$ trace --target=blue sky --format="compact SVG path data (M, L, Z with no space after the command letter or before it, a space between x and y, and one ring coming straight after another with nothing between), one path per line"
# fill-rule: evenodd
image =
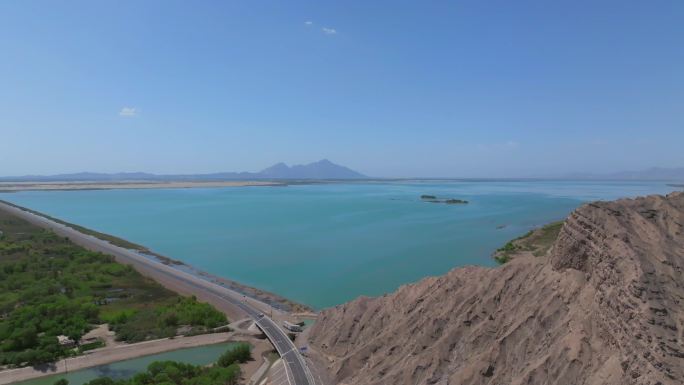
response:
M383 1L306 2L200 1L21 1L0 1L0 175L45 174L80 171L180 173L259 170L276 162L304 163L327 158L373 176L530 176L582 171L606 172L655 166L684 167L684 3L680 1L443 1L427 2Z

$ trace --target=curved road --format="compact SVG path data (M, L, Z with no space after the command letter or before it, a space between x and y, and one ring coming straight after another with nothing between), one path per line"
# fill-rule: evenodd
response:
M272 343L284 361L288 379L289 385L315 385L314 379L303 358L294 344L288 337L285 331L278 326L276 322L264 314L257 306L268 306L257 302L229 289L202 278L174 268L141 255L135 251L120 247L90 235L82 233L72 228L0 201L0 209L10 212L38 226L52 230L59 235L68 237L71 241L88 249L112 255L121 263L131 264L142 273L153 278L161 278L167 281L176 281L192 291L211 296L216 301L224 302L224 304L238 308L252 318Z

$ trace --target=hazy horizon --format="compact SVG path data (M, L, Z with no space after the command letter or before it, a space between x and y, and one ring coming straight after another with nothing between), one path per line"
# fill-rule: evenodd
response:
M600 173L592 172L572 172L563 174L490 176L444 176L440 175L404 176L393 176L369 175L359 170L352 170L362 174L369 179L474 179L547 179L551 180L556 179L570 179L575 178L602 179L600 177L613 178L621 174L633 173L647 176L642 178L626 178L627 180L631 179L638 180L684 180L684 167L649 167L647 168L628 170L619 170L611 172ZM225 173L247 173L256 174L278 164L271 165L255 170L225 170L213 172L185 173L157 173L140 170L128 170L113 172L100 172L87 169L73 172L50 174L0 175L0 178L27 177L50 177L62 175L87 174L107 174L111 175L122 174L149 174L159 176L177 176L175 175L198 176ZM648 177L648 171L665 171L679 176L673 178L668 178ZM310 162L303 164L294 164L286 162L278 162L283 163L290 167L295 166L302 166L327 160L329 159L322 159L315 162ZM341 166L346 166L334 162L334 164Z
M305 164L324 158L372 177L530 177L586 173L599 174L659 167L684 167L684 120L681 112L684 105L683 3L570 2L545 4L529 1L501 2L464 1L450 4L399 4L395 2L346 2L342 4L309 2L222 3L144 2L2 2L0 10L0 48L4 54L0 66L0 176L47 175L79 172L185 174L260 170L276 163Z

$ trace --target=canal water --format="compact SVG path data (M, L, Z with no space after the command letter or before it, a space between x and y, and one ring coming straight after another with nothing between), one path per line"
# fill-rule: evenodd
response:
M132 359L70 372L66 374L59 374L16 383L18 385L52 385L58 380L63 378L68 380L70 385L81 385L100 377L106 376L115 379L125 379L133 377L136 374L145 370L149 364L155 361L177 361L197 365L206 365L215 362L221 354L228 350L236 345L236 343L231 342L177 350L168 352L140 357Z

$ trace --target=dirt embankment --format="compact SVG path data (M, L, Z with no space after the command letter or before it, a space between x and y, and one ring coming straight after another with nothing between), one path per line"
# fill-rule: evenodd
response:
M341 384L603 384L614 385L631 384L684 384L684 192L669 195L586 204L571 214L562 226L552 247L542 256L527 255L517 256L499 268L468 267L456 269L444 276L427 278L415 284L404 286L392 294L377 298L361 298L322 312L311 332L312 351L326 361L332 376Z

